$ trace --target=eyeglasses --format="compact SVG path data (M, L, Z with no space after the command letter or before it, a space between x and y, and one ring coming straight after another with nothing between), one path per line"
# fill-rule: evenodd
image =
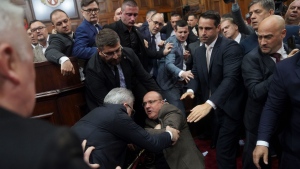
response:
M91 14L93 12L98 13L99 12L99 8L96 8L92 9L86 9L88 10L83 9L81 9L89 14Z
M31 31L32 32L36 32L37 30L40 31L46 27L44 26L40 26L36 28L32 28Z
M131 115L132 117L134 115L136 111L128 104L125 104L132 110Z
M143 102L142 105L144 107L148 104L152 105L153 104L156 102L162 100L160 99L156 100L150 100L146 102Z
M156 21L153 21L152 19L152 21L154 24L159 26L160 27L164 26L164 24L160 22Z
M101 51L102 54L107 58L113 57L115 54L119 54L123 48L121 45L120 46L116 51L104 53Z

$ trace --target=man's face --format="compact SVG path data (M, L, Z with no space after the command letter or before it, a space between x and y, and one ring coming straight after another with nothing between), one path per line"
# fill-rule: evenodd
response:
M119 21L121 18L121 8L117 8L119 9L116 9L114 17L114 21Z
M71 22L70 20L65 13L61 12L56 12L52 17L52 19L53 25L57 32L57 33L66 34L70 34L72 32L71 27Z
M160 31L163 26L164 22L163 18L159 15L157 15L159 14L155 15L151 18L153 19L150 19L149 24L149 29L152 35L156 35L159 31L160 33Z
M144 96L143 101L143 103L144 109L149 119L153 119L154 120L158 118L158 115L160 110L164 103L164 102L159 96L156 92L149 92Z
M130 27L134 26L136 19L138 15L139 9L138 7L125 6L124 11L121 11L121 19L124 24L128 27Z
M256 29L257 31L259 23L264 19L274 13L272 12L274 11L268 11L262 7L260 3L257 3L253 5L249 8L250 19L251 21L251 25L255 31Z
M288 24L293 24L298 25L300 21L300 1L293 1L290 5L285 15L285 19Z
M94 2L88 5L89 6L82 7L82 8L81 12L84 18L89 22L93 24L96 24L98 21L99 12L99 8L96 2Z
M198 19L197 19L193 16L189 16L188 19L187 24L188 22L188 26L193 27L195 27L197 25L198 21Z
M179 16L171 16L171 17L170 21L173 28L175 31L175 26L177 21L181 20L181 17Z
M278 26L275 26L269 23L270 24L264 24L259 26L257 34L258 34L258 40L261 51L265 54L270 54L275 53L280 49L282 45L282 41L286 34L286 30L280 31L278 30Z
M221 23L221 29L223 34L226 38L233 39L234 41L235 35L237 35L238 31L238 26L232 23L228 20L226 20Z
M33 34L34 38L35 38L39 41L46 41L48 36L48 32L45 25L42 23L38 21L33 23L32 23L30 27L31 30Z
M220 29L220 25L217 26L217 28L214 24L215 21L212 19L208 19L200 17L198 25L198 31L200 39L201 42L207 44L205 45L210 45L217 37L219 33Z
M121 59L122 51L122 45L121 47L120 42L118 42L114 47L108 46L104 46L102 51L99 50L99 54L101 59L108 64L112 66L114 66L120 63Z
M177 29L175 29L175 35L177 39L181 42L185 42L187 38L189 33L188 26L182 27L177 26Z
M31 33L31 29L28 29L27 32L27 34L30 40L31 40L31 44L35 45L39 44L38 43L37 39L35 39L32 32Z

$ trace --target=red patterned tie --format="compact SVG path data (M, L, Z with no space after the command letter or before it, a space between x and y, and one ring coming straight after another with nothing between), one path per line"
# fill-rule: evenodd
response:
M277 53L273 53L272 55L271 53L271 57L275 58L276 59L276 63L278 63L280 60L281 54Z

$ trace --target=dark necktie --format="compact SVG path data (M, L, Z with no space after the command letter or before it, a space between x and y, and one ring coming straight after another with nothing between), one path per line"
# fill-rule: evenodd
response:
M114 66L115 75L115 79L117 83L118 86L124 88L126 88L125 78L121 67L120 65L115 65L117 66Z
M96 29L98 33L99 33L99 32L101 29L99 25L97 24L95 24Z
M150 50L155 51L156 51L156 46L155 39L155 35L153 35L151 36L150 47L149 45L150 49Z
M281 54L277 53L273 53L272 55L271 53L271 57L275 58L276 59L276 63L278 63L280 60Z

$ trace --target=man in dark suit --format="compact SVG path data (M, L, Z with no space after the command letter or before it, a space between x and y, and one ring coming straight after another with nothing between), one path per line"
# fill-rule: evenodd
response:
M77 28L75 32L74 44L72 52L72 55L79 58L87 60L91 58L97 51L95 40L96 34L103 28L98 24L99 10L99 2L96 0L82 0L81 3L81 12L84 18L82 22Z
M281 125L282 131L279 136L280 143L282 148L282 154L280 164L280 169L293 169L300 168L300 148L299 144L300 136L299 120L300 110L300 92L299 88L300 84L300 53L298 52L297 54L276 64L276 68L273 75L273 79L269 89L268 96L267 100L262 113L259 125L257 141L257 145L253 153L253 160L256 166L260 169L259 164L260 158L263 158L264 163L268 163L268 144L271 140L272 135L278 126L281 120Z
M192 29L190 30L192 34L193 32L198 38L198 19L196 15L194 14L189 14L187 18L187 20L188 26Z
M53 126L43 121L32 119L25 119L30 116L34 107L36 95L35 94L35 73L33 65L33 52L27 35L24 29L23 20L24 14L23 9L12 4L6 0L0 1L0 18L5 18L0 21L0 25L5 25L0 28L1 37L0 44L0 65L1 69L0 74L0 132L1 134L0 169L18 169L22 168L31 169L89 169L88 165L83 161L83 154L79 139L75 135L66 128L61 128Z
M156 80L158 85L162 89L162 93L169 103L174 105L182 111L183 115L185 115L185 108L183 103L180 99L181 95L185 92L184 90L185 82L188 82L194 76L190 71L186 71L186 67L184 61L186 57L189 53L185 49L187 37L189 33L187 22L183 20L176 21L175 32L175 36L172 36L166 40L167 43L171 43L174 46L171 51L166 57L159 60L158 71L159 73Z
M46 57L48 61L61 65L61 71L62 75L66 75L75 74L75 71L73 66L69 58L68 57L72 55L73 41L73 33L71 29L71 23L70 19L65 12L59 9L55 9L50 15L50 17L52 24L53 28L56 30L57 34L51 34L49 38L49 45L46 50L45 53L45 57Z
M241 75L241 71L242 51L238 43L232 40L227 39L219 35L220 27L220 16L217 12L211 11L206 11L200 15L199 24L199 28L200 40L205 44L196 50L196 57L192 58L194 59L192 72L195 77L188 84L188 89L186 93L182 95L181 99L188 97L194 98L194 92L197 92L198 87L200 87L202 97L206 102L197 106L192 109L190 114L187 118L188 122L196 122L205 117L208 113L213 112L220 126L220 129L216 147L218 168L221 169L236 169L236 157L238 136L240 123L243 113L244 107L242 103L244 95L243 90L244 92Z
M157 92L151 91L146 94L143 99L143 105L146 113L148 117L146 120L146 130L152 133L161 133L165 131L166 126L170 126L180 131L180 137L177 141L175 145L170 148L164 149L163 153L168 165L172 169L182 169L186 168L193 169L205 169L203 156L196 146L193 138L190 132L185 118L180 110L171 104L165 103L161 95ZM163 168L157 166L155 168ZM160 128L162 130L156 130ZM164 167L165 169L169 167Z
M103 104L103 100L107 93L112 89L118 87L122 87L133 90L136 98L142 98L145 93L152 90L158 91L160 90L156 83L149 73L147 73L143 67L132 49L125 47L124 48L120 45L120 41L119 37L116 32L110 29L106 28L99 32L99 33L96 37L96 41L98 49L98 52L91 58L86 66L86 99L88 107L91 110ZM137 114L137 116L143 116L145 115ZM141 99L139 105L141 105Z
M239 43L247 37L247 35L240 33L238 27L233 18L231 14L226 14L222 16L221 21L221 31L224 36L229 39L235 40L238 44Z
M166 53L162 51L153 51L146 48L143 37L140 32L134 25L135 22L138 15L139 9L136 2L133 0L127 0L123 2L121 9L121 18L120 20L109 25L105 25L104 28L108 28L112 29L116 32L117 32L120 38L120 42L123 47L126 47L131 48L138 57L142 65L146 71L150 73L151 70L150 70L148 66L149 62L149 59L159 59L167 55L170 50L170 48Z
M244 56L242 66L242 73L245 85L248 92L248 96L247 101L244 118L244 122L246 130L246 139L244 148L243 159L243 168L247 169L256 168L253 162L252 154L256 144L258 127L261 114L264 105L267 98L269 86L270 86L273 78L273 73L275 68L276 60L273 56L278 52L281 56L281 60L287 57L287 53L284 48L283 43L283 39L286 33L284 20L282 17L275 15L271 15L263 20L260 24L258 28L258 38L259 46L250 51L249 53ZM263 168L269 168L272 166L263 166Z
M135 123L130 116L132 116L134 112L133 108L134 98L132 92L124 88L114 88L104 97L104 105L93 110L76 123L71 129L77 133L81 140L88 139L87 145L95 146L95 149L92 154L91 157L92 162L100 164L101 169L111 169L118 165L123 167L127 144L132 143L140 147L148 150L154 152L162 151L165 148L171 146L172 142L176 142L179 136L179 131L168 126L166 128L161 134L155 135L151 135L146 131Z

